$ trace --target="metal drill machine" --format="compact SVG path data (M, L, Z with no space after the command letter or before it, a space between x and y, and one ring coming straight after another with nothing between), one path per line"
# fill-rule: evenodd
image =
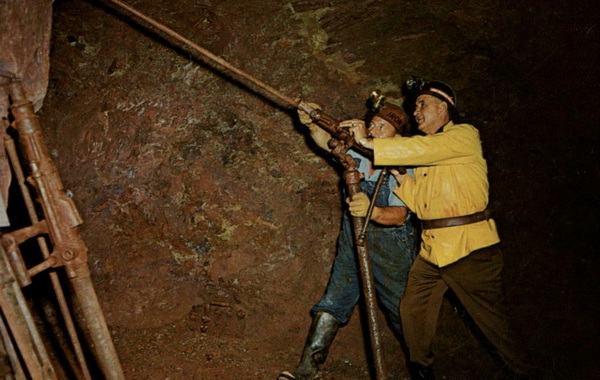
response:
M1 379L56 379L64 377L84 379L98 378L91 368L98 368L104 379L125 379L91 280L86 245L78 233L82 220L73 202L65 191L56 167L43 140L41 127L38 119L20 81L10 73L0 73L0 133L2 137L0 164L0 370ZM69 337L69 353L55 353L41 332L23 290L40 280L43 275L48 275L64 329ZM88 364L90 356L94 358L94 367ZM66 284L70 292L63 290ZM91 355L86 355L87 348ZM87 345L81 343L85 339Z

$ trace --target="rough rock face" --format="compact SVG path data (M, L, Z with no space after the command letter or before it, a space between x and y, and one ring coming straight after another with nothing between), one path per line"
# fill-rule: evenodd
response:
M97 290L128 379L268 379L297 362L310 321L308 309L322 294L333 258L343 204L338 167L329 163L307 140L293 113L283 110L203 65L191 52L99 2L66 0L55 3L50 86L40 117L65 185L72 193L85 221L81 231L90 249L90 261ZM490 172L491 206L502 233L511 314L535 352L542 354L545 379L559 379L565 373L583 378L598 374L598 365L591 362L596 349L580 337L597 338L598 301L585 302L599 288L592 269L598 261L592 238L598 220L587 204L598 204L589 178L597 178L597 97L592 96L597 85L598 31L595 19L577 4L550 1L535 7L515 1L453 2L437 1L269 1L223 2L209 1L130 1L133 6L286 94L316 102L337 118L361 117L367 95L376 88L400 102L399 84L413 75L448 81L456 89L463 118L479 128ZM494 379L501 370L473 336L449 302L444 304L436 347L438 372L450 379ZM369 379L359 311L337 337L325 369L331 379ZM389 372L402 377L406 372L399 344L384 327L385 356ZM562 75L567 63L572 71L569 79Z
M13 74L22 81L29 100L34 104L34 108L37 112L42 106L48 85L50 40L52 20L52 1L44 0L5 0L0 3L0 72Z

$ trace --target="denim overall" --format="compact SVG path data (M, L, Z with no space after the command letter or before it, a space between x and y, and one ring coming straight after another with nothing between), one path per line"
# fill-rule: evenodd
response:
M390 326L395 333L401 335L402 331L399 310L400 299L405 289L409 270L416 256L417 249L416 244L415 228L411 222L409 213L404 226L383 226L372 222L368 224L366 239L372 265L373 275L378 302L383 311ZM325 311L344 324L348 322L359 299L362 294L360 271L355 250L351 216L347 210L343 214L342 227L338 240L337 252L328 285L322 298L311 310L311 312ZM384 207L389 205L389 198L393 188L389 182L393 177L388 176L382 184L375 205ZM361 190L371 197L377 182L363 180L360 184Z

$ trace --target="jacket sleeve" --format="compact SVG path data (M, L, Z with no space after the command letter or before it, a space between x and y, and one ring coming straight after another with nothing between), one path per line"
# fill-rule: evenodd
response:
M405 137L398 137L383 139L374 139L374 165L393 166L391 165L418 166L462 164L472 162L477 156L481 156L481 145L478 131L473 127L467 124L454 125L450 123L443 132L434 135Z

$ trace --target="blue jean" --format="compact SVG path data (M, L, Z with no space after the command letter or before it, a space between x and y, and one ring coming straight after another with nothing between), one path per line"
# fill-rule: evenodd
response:
M367 231L367 246L370 254L376 293L381 308L394 332L401 335L402 331L399 309L400 299L405 289L409 270L416 256L416 242L415 229L409 219L403 226L380 226L370 222ZM348 213L344 213L341 232L338 241L337 252L328 285L322 298L311 310L311 312L324 311L330 314L342 323L348 322L359 299L362 294L360 270L356 255L351 218Z

